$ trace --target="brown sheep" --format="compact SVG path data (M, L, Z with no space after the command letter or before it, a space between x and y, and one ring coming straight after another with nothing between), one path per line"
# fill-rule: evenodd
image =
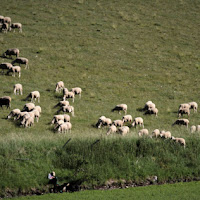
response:
M4 96L0 98L0 105L3 110L3 107L4 105L7 106L7 110L9 108L11 108L11 97L9 96Z

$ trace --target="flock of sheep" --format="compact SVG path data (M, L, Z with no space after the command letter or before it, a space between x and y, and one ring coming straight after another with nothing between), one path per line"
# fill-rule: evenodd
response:
M139 137L149 135L149 130L144 128L144 121L142 117L138 117L134 118L130 115L126 115L127 113L127 108L128 108L126 104L121 104L114 106L116 107L111 110L114 111L118 111L120 115L120 111L124 111L125 115L120 119L119 119L112 121L111 119L104 116L101 116L98 120L96 124L96 128L100 128L104 126L108 127L107 136L111 133L115 133L117 132L123 135L127 134L130 130L131 127L135 127L139 125L139 126L143 128L138 132ZM161 137L159 138L170 139L178 143L179 143L185 147L186 143L184 138L177 138L173 136L172 135L170 131L163 131L165 130L160 131L159 129L155 129L150 136L151 138L155 137L156 138ZM190 103L185 103L180 105L178 111L178 117L180 117L184 115L185 114L190 115L190 110L193 109L195 113L196 111L197 113L198 104L195 102L188 102ZM154 114L157 118L158 112L158 110L155 105L152 101L148 101L142 110L146 112L143 114L149 114L153 115ZM188 128L189 123L189 119L177 119L172 125L172 126L177 125L183 125L187 127ZM191 126L191 132L200 131L200 125L194 126L195 125Z
M11 18L9 17L0 16L0 27L2 32L7 33L9 31L13 30L14 33L16 28L17 30L18 28L19 32L22 32L22 24L20 23L11 23Z

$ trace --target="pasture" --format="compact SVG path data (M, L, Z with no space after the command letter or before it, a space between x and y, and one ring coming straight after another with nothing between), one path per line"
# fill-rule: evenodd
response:
M200 149L199 133L191 134L189 129L172 125L177 118L179 104L195 101L199 104L200 55L199 40L200 3L196 0L169 1L121 1L87 1L83 0L71 1L60 0L44 1L33 0L15 2L8 0L6 4L2 5L2 15L11 17L12 22L20 22L23 26L23 33L14 32L0 33L0 54L11 48L19 48L21 57L29 58L29 70L22 65L21 78L4 75L0 74L0 96L12 96L11 109L17 108L21 110L26 102L25 98L31 92L37 90L41 93L40 103L36 102L42 109L41 119L33 127L27 128L20 127L18 122L5 119L11 110L3 108L0 113L0 191L2 197L9 192L15 195L39 188L46 191L47 173L53 170L57 173L60 182L81 180L83 187L90 188L100 185L104 185L107 180L112 179L140 182L149 176L157 175L160 182L178 179L190 179L200 175L199 155ZM117 133L106 136L107 128L97 129L95 125L99 117L103 115L113 120L123 118L116 112L111 112L114 106L122 103L128 104L128 113L135 117L143 117L145 126L151 133L154 129L169 130L173 136L186 138L186 150L170 141L157 139L153 140L149 138L139 139L138 134L139 128L131 128L130 133L123 137ZM59 108L53 108L62 98L62 94L55 93L55 86L57 82L62 80L68 89L75 87L82 87L82 98L76 96L73 104L70 98L69 103L75 107L75 117L71 117L72 129L71 133L63 134L55 133L50 123ZM148 100L153 101L158 109L158 117L146 115L140 110ZM191 111L189 126L200 124L200 114ZM14 95L12 86L20 82L23 86L23 95ZM12 60L1 57L0 62L12 62ZM70 139L72 140L65 146L63 145ZM96 140L100 141L93 145Z

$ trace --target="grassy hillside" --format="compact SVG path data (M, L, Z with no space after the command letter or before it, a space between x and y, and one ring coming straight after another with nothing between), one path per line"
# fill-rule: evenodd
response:
M45 1L31 0L15 2L9 1L3 5L1 15L10 16L13 22L21 22L23 26L23 33L14 33L0 34L0 52L4 52L9 48L20 48L20 55L29 59L30 69L26 70L22 66L22 75L20 79L16 77L1 75L0 80L0 96L8 95L12 97L12 109L17 108L22 109L26 102L25 98L31 91L38 90L41 94L41 104L35 103L42 107L42 114L39 123L28 129L21 128L18 123L5 119L10 111L5 109L0 112L0 144L1 148L0 155L0 183L3 190L7 188L29 188L33 185L38 187L45 184L46 173L56 168L59 174L72 172L64 166L57 166L61 158L54 154L55 150L62 147L70 137L73 149L78 141L83 142L83 148L100 138L112 142L119 139L118 135L105 136L107 129L97 130L93 126L102 114L114 120L123 117L117 113L112 113L111 109L117 104L124 103L128 105L128 113L134 117L143 116L145 125L150 132L156 128L168 130L175 136L184 137L188 143L188 150L195 162L200 143L195 144L197 151L193 152L193 143L199 140L199 134L192 135L185 127L170 126L177 118L178 104L193 101L199 102L199 72L200 68L199 27L200 16L199 12L200 6L199 1L158 1L154 2L148 1L88 1L81 0L73 1ZM54 93L55 85L60 80L64 81L66 87L70 89L77 86L83 88L82 99L76 98L74 104L69 100L75 108L75 116L72 120L72 133L64 135L55 133L49 123L57 110L54 106L62 99L62 95ZM158 117L152 116L145 116L139 110L149 100L153 101L159 110ZM14 96L12 86L16 83L22 83L24 90L24 96ZM126 136L124 141L132 141L134 145L138 141L137 129L132 128L130 134ZM190 125L199 124L200 114L191 112ZM8 59L0 58L0 62L12 62ZM122 169L117 172L118 178L124 177L121 173ZM115 174L110 166L110 174ZM163 142L158 140L158 144L162 146ZM184 159L185 153L179 157ZM136 151L131 148L130 153ZM199 174L197 165L195 169ZM173 162L177 163L177 157ZM122 147L127 146L124 142ZM77 156L82 153L76 152ZM116 164L120 166L121 161ZM77 158L72 158L77 162ZM116 157L120 156L117 152Z

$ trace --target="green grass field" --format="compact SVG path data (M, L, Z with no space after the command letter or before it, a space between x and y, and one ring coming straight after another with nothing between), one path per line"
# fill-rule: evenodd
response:
M198 0L166 1L112 1L87 1L83 0L69 1L60 0L44 1L33 0L15 2L8 0L6 4L2 5L2 15L11 17L12 22L21 22L23 26L23 33L11 32L0 34L0 54L11 48L19 48L21 57L25 57L29 59L30 70L25 70L23 65L21 78L3 75L0 76L0 96L12 96L12 109L17 108L22 109L26 102L25 97L31 92L37 90L41 93L41 103L35 103L42 107L42 114L39 123L35 123L33 127L25 129L19 126L19 122L5 119L11 110L1 109L0 116L0 192L2 196L10 190L17 195L18 191L28 191L32 188L44 188L47 183L46 176L48 172L55 170L61 182L79 179L85 179L82 184L90 188L99 184L104 184L109 178L132 180L136 181L145 180L147 176L158 175L159 181L164 181L181 178L195 177L200 175L199 163L200 133L191 134L185 127L171 126L177 118L178 105L193 101L199 103L200 55L199 39L200 4ZM122 118L123 114L114 113L110 110L116 105L122 103L128 104L128 113L135 117L143 117L145 126L150 133L157 128L171 131L172 135L178 137L185 137L187 146L185 150L169 141L145 139L138 139L138 129L131 128L129 134L123 138L117 134L106 136L107 128L97 130L94 126L101 115L105 115L113 120ZM57 110L54 106L62 99L62 95L54 92L56 83L62 80L68 89L80 86L83 90L81 100L77 96L74 103L69 100L75 109L75 117L72 117L72 132L65 135L55 133L50 123ZM159 111L158 117L142 115L145 113L139 111L148 100L154 101ZM190 126L200 124L200 114L192 111L189 118ZM14 96L12 87L16 83L22 83L24 96ZM10 59L0 58L0 62L12 62ZM91 149L91 145L99 138L100 142ZM86 160L88 164L79 168L79 164ZM66 141L72 139L66 147L62 148ZM142 163L135 166L137 160Z
M200 183L198 182L193 182L191 183L181 183L170 185L151 186L145 187L131 188L125 189L121 189L94 191L95 190L89 191L83 191L75 193L50 194L48 195L23 197L19 198L15 198L13 199L26 200L28 199L33 200L35 199L40 200L46 200L44 199L53 200L59 199L62 200L67 199L72 200L76 199L76 200L105 199L109 199L113 200L117 199L121 200L122 199L134 200L139 199L153 199L177 200L184 199L182 200L192 199L190 200L195 200L199 199L199 195L200 195L199 189Z

